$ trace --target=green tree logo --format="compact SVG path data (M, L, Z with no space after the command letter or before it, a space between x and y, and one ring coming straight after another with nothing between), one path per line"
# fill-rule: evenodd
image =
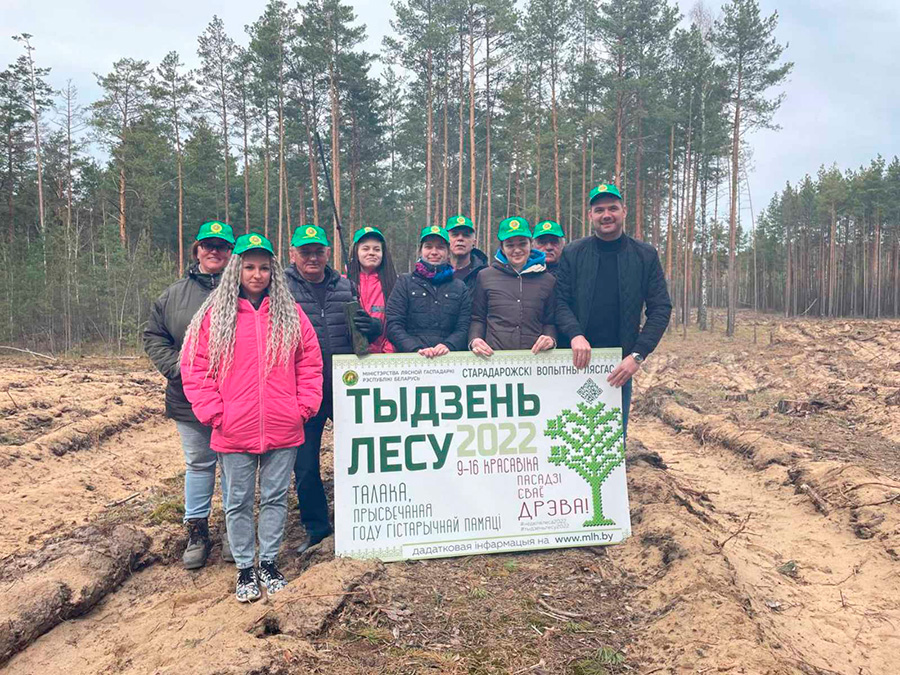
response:
M565 408L559 416L548 421L544 434L548 438L562 443L551 446L550 463L559 466L565 466L574 471L588 483L591 488L593 501L593 516L582 524L586 527L616 524L612 520L604 517L602 506L601 486L612 471L624 461L625 457L621 410L617 408L607 409L603 401L592 406L578 402L576 412Z

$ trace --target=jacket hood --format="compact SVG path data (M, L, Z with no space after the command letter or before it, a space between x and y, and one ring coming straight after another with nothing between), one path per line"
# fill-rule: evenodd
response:
M473 259L472 264L472 272L474 272L489 265L489 261L487 255L478 248L473 248L471 255Z
M295 263L290 263L292 264L285 269L285 275L300 283L306 284L310 283L304 279L297 269ZM333 286L337 284L341 277L334 269L327 265L326 265L324 270L325 274L325 279L329 285Z
M520 273L511 266L502 250L498 248L495 258L494 267L509 274L515 275L520 274L534 274L544 272L547 268L545 253L536 249L532 249L529 257Z

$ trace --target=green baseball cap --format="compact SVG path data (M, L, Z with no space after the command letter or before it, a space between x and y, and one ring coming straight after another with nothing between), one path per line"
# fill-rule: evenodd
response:
M295 229L290 244L294 247L301 247L308 244L320 244L327 247L329 243L324 229L318 226L311 224L306 224Z
M610 195L621 200L622 196L617 186L613 184L605 183L606 184L601 184L591 190L589 197L589 203L599 196Z
M369 226L364 226L366 227L361 228L354 234L353 239L353 244L356 244L359 240L368 235L378 236L382 241L385 241L385 238L382 232L377 228Z
M439 236L449 244L449 236L446 229L436 225L431 226L427 226L422 229L420 235L420 242L423 241L426 237L434 235Z
M461 227L466 227L474 231L475 229L474 225L470 218L460 214L448 218L446 225L446 230L449 231Z
M523 236L531 239L532 235L528 221L521 217L515 216L501 220L498 230L498 240L503 241L515 236Z
M247 251L255 249L263 250L274 256L274 252L272 244L265 236L255 233L243 234L237 239L234 250L234 254L240 255Z
M545 235L552 235L560 237L565 237L565 234L561 226L557 222L550 220L541 221L535 228L534 233L535 238Z
M226 223L218 221L210 221L201 225L195 241L212 238L217 238L222 239L233 245L235 244L235 240L232 228Z

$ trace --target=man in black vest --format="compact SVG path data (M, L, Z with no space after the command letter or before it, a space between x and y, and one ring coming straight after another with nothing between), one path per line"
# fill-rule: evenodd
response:
M668 324L672 309L665 278L656 250L651 246L623 234L627 211L618 188L611 184L602 184L590 191L588 215L595 234L570 243L563 251L558 276L557 324L560 331L570 337L574 365L579 368L587 367L593 347L621 347L625 357L607 379L612 386L622 388L623 428L627 431L633 376L660 341ZM641 314L646 306L646 320L641 327Z
M320 472L320 454L322 433L327 419L333 419L332 355L353 353L352 339L344 308L345 303L356 300L358 294L352 282L327 265L330 249L325 231L318 226L307 224L296 229L292 237L290 254L292 263L285 272L287 283L293 297L302 307L317 333L323 357L323 399L319 413L304 424L304 441L298 450L294 470L300 515L308 536L297 549L297 553L302 553L331 534L328 507ZM360 310L353 319L356 329L373 341L382 333L381 321Z

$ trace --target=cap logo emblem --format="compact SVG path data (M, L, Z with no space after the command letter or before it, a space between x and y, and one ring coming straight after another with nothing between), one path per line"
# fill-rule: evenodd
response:
M373 231L373 228L369 227L365 227L364 230L364 232L369 233Z
M253 245L258 245L262 244L262 239L257 235L253 235L249 238L249 242Z
M509 224L509 228L512 230L517 230L519 227L519 221L517 220L512 220Z
M542 228L543 230L547 230L551 229L552 225L548 222L547 222L543 224Z
M305 233L307 237L312 237L316 235L316 229L313 227L310 227L306 228Z
M217 222L212 224L210 228L211 232L216 233L216 234L221 232L223 228L221 224Z
M464 224L465 222L465 217L461 216L460 216L456 218L456 222L459 224Z
M605 184L601 184L603 185L598 186L598 192L605 192L608 190L608 186Z
M430 231L433 233L437 234L440 232L440 228L437 226L432 226Z

